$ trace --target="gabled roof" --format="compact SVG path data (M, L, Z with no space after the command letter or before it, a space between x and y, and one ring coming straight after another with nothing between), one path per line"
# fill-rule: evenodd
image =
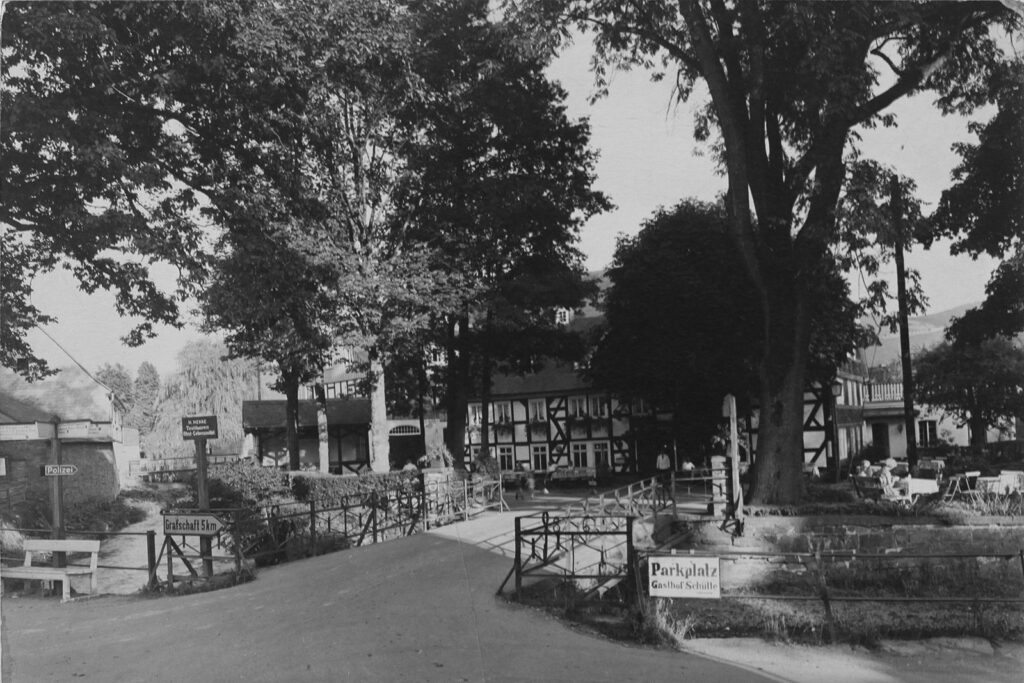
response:
M562 363L550 362L538 371L524 375L497 375L493 378L491 394L492 398L526 395L539 395L577 391L583 391L590 388L591 384L583 379L573 370L572 366Z
M0 389L0 423L19 423L50 422L53 415L31 404L6 394L4 390Z
M243 401L242 408L243 429L249 431L260 429L284 429L286 425L286 410L287 402L283 400L266 400L264 401ZM329 425L367 425L371 422L370 399L357 398L327 399L327 417ZM299 404L299 426L317 426L316 402L312 400L301 400Z
M592 384L581 377L571 364L549 358L544 360L544 365L537 371L523 375L497 374L492 378L491 398L529 395L538 395L564 393L576 391L582 392L592 389ZM572 319L566 326L568 330L581 334L586 339L587 334L604 322L604 315L596 313L589 315L585 313Z
M43 421L49 421L55 414L63 421L90 420L94 422L111 422L112 401L110 389L97 381L80 369L73 367L62 369L57 375L30 383L9 369L0 368L0 402L5 406L10 405L27 422L39 421L39 416L44 415ZM24 412L24 407L31 407L35 412Z

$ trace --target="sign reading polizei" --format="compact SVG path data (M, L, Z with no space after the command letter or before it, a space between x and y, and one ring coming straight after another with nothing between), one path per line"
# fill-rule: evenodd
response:
M649 588L649 595L653 597L671 597L717 599L721 599L720 561L718 557L672 556L650 556L648 560Z
M218 437L217 416L190 416L182 418L182 432L184 440L209 439L214 439Z
M70 476L76 474L78 471L78 467L73 464L69 464L51 465L43 465L43 475L48 477L59 476Z
M163 529L165 535L215 536L226 526L216 515L206 512L163 512Z

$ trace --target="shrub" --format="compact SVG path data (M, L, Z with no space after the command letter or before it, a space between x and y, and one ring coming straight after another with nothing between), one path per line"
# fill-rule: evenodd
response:
M394 491L409 493L419 487L419 476L416 472L394 471L396 472L366 474L355 477L329 474L318 472L289 472L291 492L297 500L304 502L313 502L319 507L332 507L347 497L375 492L383 496Z
M240 460L232 463L211 467L208 475L211 507L236 507L241 504L252 505L259 505L271 503L289 494L286 475L275 468L264 468L253 462ZM194 494L196 485L194 476L190 484L190 489Z

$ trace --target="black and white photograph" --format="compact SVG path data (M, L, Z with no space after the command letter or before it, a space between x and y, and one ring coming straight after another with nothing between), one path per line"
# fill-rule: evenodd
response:
M1024 677L1024 0L0 0L0 682L422 682L673 681L833 683L1019 683Z

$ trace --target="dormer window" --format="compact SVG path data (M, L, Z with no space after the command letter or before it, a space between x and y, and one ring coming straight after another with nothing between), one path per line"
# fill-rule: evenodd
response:
M556 324L561 325L567 325L570 321L571 313L568 309L562 308L558 308L555 312L555 320Z

